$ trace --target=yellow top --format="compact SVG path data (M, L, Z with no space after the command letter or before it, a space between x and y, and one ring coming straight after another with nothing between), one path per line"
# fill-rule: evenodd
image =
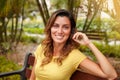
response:
M54 58L55 58L54 56L51 62L47 64L42 67L40 66L43 58L44 58L42 46L40 44L37 49L34 54L35 54L35 57L37 61L35 68L35 70L36 80L70 80L70 78L72 74L77 68L80 63L87 57L83 54L77 49L72 50L69 54L68 57L67 57L62 61L62 65L60 67L55 61L54 63Z

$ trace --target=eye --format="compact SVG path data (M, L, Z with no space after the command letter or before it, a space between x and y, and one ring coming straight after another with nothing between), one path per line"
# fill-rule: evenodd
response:
M64 29L68 29L71 28L67 25L64 25L63 27Z
M58 28L60 26L57 24L53 24L52 28L53 27L54 28Z

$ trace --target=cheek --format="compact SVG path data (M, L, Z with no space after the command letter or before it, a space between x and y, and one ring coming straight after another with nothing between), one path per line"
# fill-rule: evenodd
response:
M69 36L71 33L71 29L70 29L66 32Z
M68 35L70 35L70 31L69 31L65 33Z
M68 37L69 37L71 33L71 31L67 31L65 32L67 36Z
M51 28L51 36L53 39L53 35L56 31L55 30Z
M56 31L56 29L52 28L51 29L51 33L57 32Z

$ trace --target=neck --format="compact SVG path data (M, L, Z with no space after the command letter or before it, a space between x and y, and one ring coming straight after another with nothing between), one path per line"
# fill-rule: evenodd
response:
M54 54L55 56L59 56L62 49L64 45L62 44L53 44L54 48Z

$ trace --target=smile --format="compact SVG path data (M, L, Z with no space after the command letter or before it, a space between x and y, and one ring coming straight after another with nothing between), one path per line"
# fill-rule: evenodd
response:
M59 35L55 35L56 38L60 40L63 39L63 36Z

